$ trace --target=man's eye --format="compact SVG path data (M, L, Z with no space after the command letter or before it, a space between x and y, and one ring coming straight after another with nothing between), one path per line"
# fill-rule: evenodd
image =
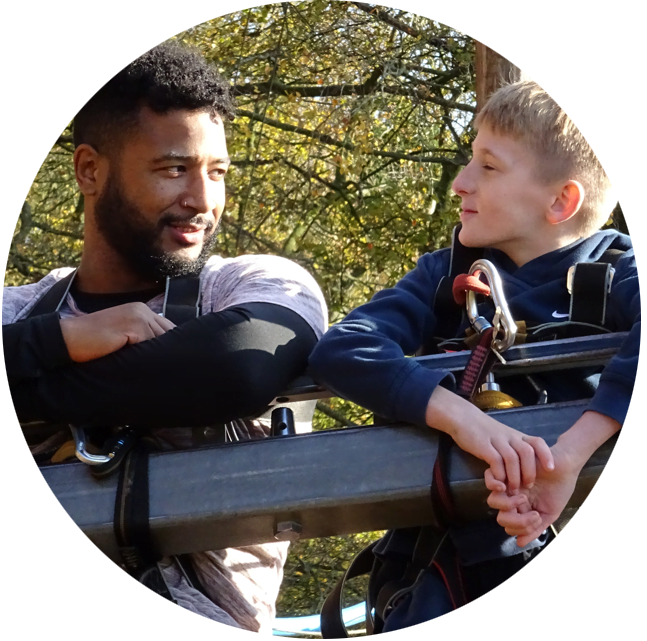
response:
M164 171L174 175L178 175L185 172L185 167L180 165L177 166L171 166L164 168Z
M210 172L212 177L216 180L219 180L223 178L227 173L227 168L225 167L221 167L214 169Z

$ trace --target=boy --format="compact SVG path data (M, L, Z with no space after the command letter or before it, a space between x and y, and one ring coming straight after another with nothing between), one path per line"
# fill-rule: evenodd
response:
M608 178L584 138L559 106L534 82L524 81L503 87L493 95L475 120L478 133L473 145L473 157L451 186L462 202L460 242L467 247L485 248L484 257L494 263L503 281L504 292L513 318L525 320L529 326L555 322L556 317L568 315L570 299L566 284L568 268L577 263L599 261L606 250L620 250L607 308L607 330L631 332L620 351L607 365L582 417L549 448L542 439L530 437L501 424L452 392L455 382L451 373L426 370L404 355L414 353L433 335L438 323L432 307L439 280L449 272L450 250L445 249L420 257L416 268L391 289L377 293L370 302L353 311L322 338L310 358L311 373L332 391L389 419L433 427L450 435L458 446L487 463L486 484L491 493L487 503L498 511L498 524L486 522L469 525L465 532L449 531L463 566L485 564L508 557L526 558L545 543L539 537L558 518L571 495L580 470L594 451L621 428L630 400L637 364L640 327L640 309L637 274L629 237L615 231L597 231L607 221L614 204ZM548 393L549 402L575 399L589 382L571 373L535 377ZM407 613L399 623L386 622L384 631L410 625L444 613L441 606L432 616ZM465 332L463 323L456 336Z

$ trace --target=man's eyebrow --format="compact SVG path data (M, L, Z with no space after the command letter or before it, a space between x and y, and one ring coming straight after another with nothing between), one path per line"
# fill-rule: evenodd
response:
M157 163L169 161L186 162L195 162L198 160L198 156L180 154L175 152L170 152L152 160L153 163ZM212 162L215 164L225 164L229 165L231 161L230 157L215 158Z

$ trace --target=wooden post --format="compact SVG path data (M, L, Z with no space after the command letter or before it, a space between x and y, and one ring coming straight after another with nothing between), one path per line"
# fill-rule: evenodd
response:
M481 109L491 94L504 84L517 81L525 77L521 70L499 54L476 40L476 79L477 113Z

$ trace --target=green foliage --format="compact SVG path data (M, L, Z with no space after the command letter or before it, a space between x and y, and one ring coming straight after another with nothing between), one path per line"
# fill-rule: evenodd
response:
M468 157L474 111L474 43L468 38L432 20L401 11L357 3L314 0L310 2L288 2L249 9L203 23L175 37L200 48L233 84L238 103L237 118L227 125L232 166L227 179L228 202L217 249L224 257L250 253L271 253L286 256L305 266L319 280L334 322L412 269L421 254L447 245L459 212L450 190L451 182ZM33 283L55 267L78 264L82 247L83 204L73 178L71 130L66 128L38 173L21 212L7 266L5 284ZM379 534L368 534L298 542L292 548L277 609L281 615L313 614L352 556ZM338 398L318 405L315 430L371 422L368 412ZM357 588L352 599L363 598Z

